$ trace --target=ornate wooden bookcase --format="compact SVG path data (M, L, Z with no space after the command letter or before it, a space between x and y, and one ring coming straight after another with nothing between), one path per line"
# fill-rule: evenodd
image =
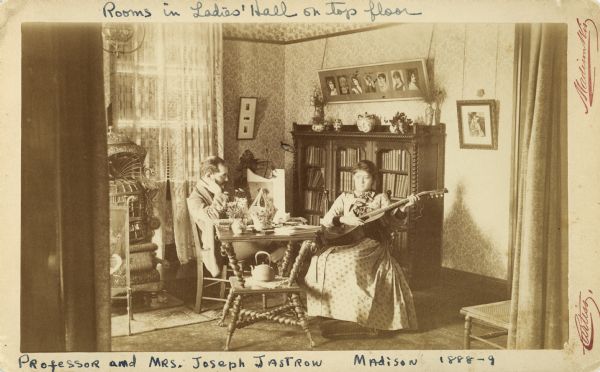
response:
M310 224L317 224L333 201L343 192L352 189L351 166L362 158L375 162L379 170L376 186L377 192L387 192L394 201L422 190L444 189L445 125L429 126L415 125L409 134L392 134L383 126L376 127L371 133L362 133L354 126L344 126L340 132L331 131L313 132L310 125L293 124L293 135L295 148L294 167L294 214L308 219ZM413 289L428 287L437 281L441 265L441 251L443 212L443 198L422 200L419 208L412 208L406 225L393 236L394 255L403 268Z

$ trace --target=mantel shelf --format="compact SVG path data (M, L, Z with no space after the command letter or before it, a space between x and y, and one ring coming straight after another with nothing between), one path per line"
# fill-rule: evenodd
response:
M415 125L411 133L399 134L389 132L389 126L377 125L372 131L367 133L359 131L356 125L344 125L340 131L329 130L320 132L312 131L312 125L294 123L292 133L297 136L316 137L341 137L364 138L376 138L399 139L410 139L431 136L445 136L445 124L441 124L433 126Z

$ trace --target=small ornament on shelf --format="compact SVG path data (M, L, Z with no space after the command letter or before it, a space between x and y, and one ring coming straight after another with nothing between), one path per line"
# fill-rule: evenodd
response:
M334 126L334 122L335 120L333 117L329 116L325 118L324 123L325 130L330 131L328 130L332 130Z
M343 126L342 120L338 118L334 120L333 125L333 129L337 132L341 131Z
M423 119L425 125L435 125L439 122L440 108L445 99L447 94L444 88L440 86L433 78L433 74L430 74L429 90L424 93L423 99L426 104L425 110L425 114Z
M365 133L367 133L373 130L376 125L380 123L380 120L378 116L374 114L368 114L366 111L364 115L358 115L357 122L356 121L357 128L361 131Z
M408 118L404 112L398 112L389 120L384 121L389 124L389 131L392 133L405 134L410 132L414 125L413 119Z
M323 132L325 129L326 128L324 124L322 123L313 123L311 129L316 132ZM314 122L314 120L312 121Z

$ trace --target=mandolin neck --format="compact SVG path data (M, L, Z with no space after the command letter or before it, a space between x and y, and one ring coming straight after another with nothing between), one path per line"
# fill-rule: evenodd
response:
M408 198L404 198L387 206L374 210L359 217L364 220L374 216L379 215L388 211L399 207L407 203L409 200ZM416 194L419 198L425 195L438 194L442 194L447 192L447 189L436 191L423 191Z
M389 205L372 211L365 214L360 217L362 219L367 219L371 217L388 211L399 207L407 203L408 202L408 198L407 198L400 200Z

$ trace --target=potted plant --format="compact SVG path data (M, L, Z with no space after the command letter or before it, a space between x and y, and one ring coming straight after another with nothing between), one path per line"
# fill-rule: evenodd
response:
M404 112L398 112L389 120L384 121L389 124L389 131L392 133L397 133L404 134L409 132L413 126L413 120L408 118Z

